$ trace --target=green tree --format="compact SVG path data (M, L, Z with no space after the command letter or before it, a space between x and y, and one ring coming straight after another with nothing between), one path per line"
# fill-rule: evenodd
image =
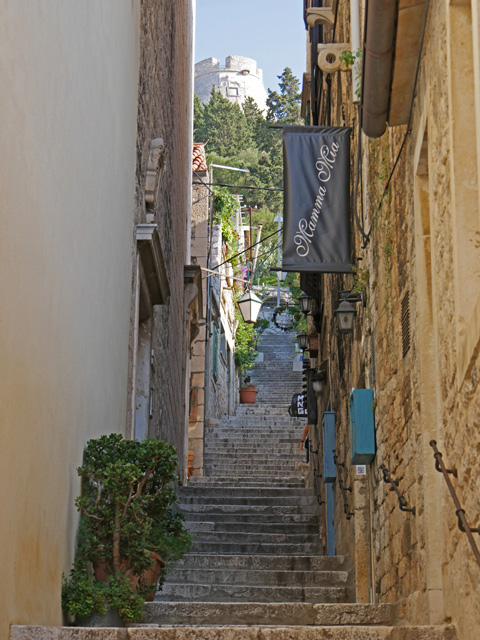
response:
M204 112L204 108L200 100L196 94L194 94L194 142L205 142L208 138L206 130Z
M253 142L253 146L258 149L262 149L268 136L268 129L267 122L262 112L253 98L247 97L242 106L243 111L245 115L247 126Z
M267 107L267 121L281 121L286 124L301 124L300 113L300 102L299 81L293 74L288 66L279 77L278 75L280 92L268 90Z
M205 125L205 134L208 140L208 151L217 153L224 157L248 148L252 142L251 135L247 123L245 115L239 105L231 102L212 87L210 101L203 106L203 113Z

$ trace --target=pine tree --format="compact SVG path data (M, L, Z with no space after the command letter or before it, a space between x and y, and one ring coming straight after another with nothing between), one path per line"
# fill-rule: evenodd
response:
M205 123L204 108L200 100L196 94L194 94L194 142L205 142L208 138Z
M205 126L205 131L209 141L208 148L209 152L217 153L222 156L232 155L240 151L248 148L252 142L251 135L247 123L245 115L238 104L232 103L213 87L209 102L204 105L203 111Z
M259 149L263 148L268 131L267 130L267 124L262 112L255 101L252 97L247 97L242 106L243 111L245 115L247 125L253 142L253 146Z
M300 103L299 82L288 66L279 77L278 75L280 92L268 90L267 107L267 121L281 121L286 124L301 124L300 115Z

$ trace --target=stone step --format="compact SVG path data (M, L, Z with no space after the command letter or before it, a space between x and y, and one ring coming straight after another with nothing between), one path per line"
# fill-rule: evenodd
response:
M235 531L220 530L206 531L202 530L194 533L194 541L199 543L208 542L214 543L218 541L231 544L250 544L257 543L280 544L317 544L318 540L318 533L298 532L287 533L277 532L267 532Z
M207 442L204 448L204 454L217 454L220 452L224 454L236 453L245 457L253 455L261 456L265 458L265 451L263 447L253 446L252 442L225 442L217 438L213 443ZM293 456L298 457L300 451L298 438L295 443L291 442L287 442L277 443L275 449L275 458L281 458Z
M222 475L228 473L254 476L258 474L266 475L275 473L288 474L288 473L297 474L297 463L301 463L301 460L281 463L280 462L274 463L263 462L263 463L252 461L250 464L243 461L237 461L233 458L228 464L222 460L218 462L209 460L204 460L204 467L210 473L218 473Z
M321 554L322 550L318 541L311 543L291 543L287 542L279 543L262 543L257 541L249 543L244 541L231 543L225 541L219 542L199 541L201 542L194 541L192 548L193 551L198 553L219 554L232 554L236 555L243 554L250 554L301 555L310 555Z
M231 446L236 447L246 447L256 449L258 453L262 452L264 456L273 458L277 446L297 446L299 448L301 437L300 431L291 433L266 433L262 439L261 434L261 430L257 427L255 431L238 433L234 434L230 432L210 434L205 434L205 443L208 448L213 449L219 447Z
M252 515L244 514L230 514L210 512L207 517L201 513L188 513L188 522L192 524L196 522L209 523L219 523L223 522L234 523L257 524L263 523L278 526L282 524L315 524L318 528L318 515L313 513L309 514L276 514L272 515L260 513L256 513Z
M272 484L270 481L272 473L276 473L277 470L263 473L257 472L254 476L251 472L249 477L254 477L259 483L266 484ZM298 469L293 469L288 471L282 471L282 477L288 481L291 478L296 478L298 474ZM208 468L204 471L210 476L216 475L217 472L210 473L210 471ZM239 475L231 470L232 476L231 475L232 481ZM225 475L225 471L218 471L218 473Z
M281 473L284 478L296 477L298 473L298 467L302 463L299 463L288 468L262 468L253 466L249 467L237 465L236 466L232 465L212 467L206 462L204 469L208 475L217 475L215 474L225 475L230 472L233 476L237 475L251 475L251 476L262 480L267 483L271 475Z
M197 602L154 602L146 603L143 621L147 623L203 625L207 623L211 625L256 625L257 630L259 625L289 625L289 633L294 632L293 625L299 625L307 631L303 637L308 640L316 629L314 625L330 626L337 625L342 628L355 626L358 634L360 630L357 625L391 625L395 614L395 606L387 604L368 604L346 603L335 604L291 603L237 603L221 602L217 603ZM280 640L288 640L292 635L284 635ZM356 640L363 640L362 636L351 636ZM400 635L394 640L404 640ZM217 636L224 639L231 635ZM270 636L269 640L274 640L276 636ZM209 637L201 635L202 640Z
M251 414L244 416L233 416L223 422L221 426L205 426L205 435L215 435L235 437L236 438L246 434L255 435L262 433L266 436L289 437L294 437L297 433L304 423L299 421L295 424L286 424L281 416L274 417L267 415L260 415L256 416Z
M288 423L282 416L258 415L252 413L244 416L233 416L223 422L221 426L205 426L205 435L224 435L236 438L245 434L258 435L263 432L266 435L284 437L294 437L305 424L305 420Z
M182 495L178 498L180 506L197 504L199 506L206 504L210 506L221 505L230 505L235 507L244 506L248 506L251 508L259 506L266 506L274 508L280 505L277 499L267 496L263 497L259 496L228 496L230 495L208 496ZM308 507L317 504L313 495L308 496L283 496L281 500L281 508L288 506Z
M264 447L249 447L254 450L249 452L247 447L235 447L232 443L228 444L223 444L218 440L216 446L209 446L205 453L212 457L216 460L223 461L227 463L232 459L245 462L250 460L272 464L278 464L293 463L302 459L304 453L300 449L299 444L295 449L293 444L289 444L288 447L294 450L283 450L280 446L273 454Z
M300 451L297 455L293 454L287 454L283 457L273 458L260 454L252 454L251 456L231 454L227 455L221 449L215 454L210 454L206 460L204 457L204 463L208 463L212 467L223 467L228 470L233 466L245 467L245 472L241 475L255 475L256 468L263 473L267 470L273 471L277 468L281 474L284 470L291 470L296 468L297 463L301 463L304 457Z
M259 487L267 485L250 476L233 475L229 476L214 476L190 477L187 486L200 486L204 487L211 486L222 486L231 485L249 487L254 486ZM281 477L271 477L268 483L269 486L283 486L287 488L301 487L305 487L305 480L303 476L289 477L288 481Z
M232 627L232 618L238 617L234 613L229 620L216 626L210 620L208 626L179 626L174 619L168 622L164 619L162 627L156 623L133 625L126 629L28 626L12 625L10 633L10 640L193 640L358 640L458 640L454 626L442 627L422 626L408 627L374 626L306 626L305 620L294 626L290 623L273 622L262 626L259 621L267 607L267 603L258 603L254 605L259 615L252 614L252 619L256 617L256 621L246 627L244 622ZM158 607L165 605L176 605L167 609L163 619L167 617L175 618L177 611L183 610L188 615L187 605L197 605L198 620L202 611L206 611L210 603L149 603ZM234 612L241 608L240 603L231 605ZM302 607L301 603L290 605L286 613L294 606ZM319 607L335 605L315 605ZM227 615L223 612L219 617ZM192 613L191 618L196 619ZM304 608L310 605L304 604Z
M206 487L191 485L183 487L179 487L177 491L177 496L180 502L184 496L194 496L200 498L208 498L235 497L252 499L261 498L270 498L283 499L284 497L293 498L309 498L313 497L313 490L309 488L297 488L266 486L256 487L225 486L220 488L214 487Z
M319 524L313 517L309 522L265 522L253 521L247 522L239 517L238 522L226 521L223 519L212 518L208 520L189 520L186 524L190 533L205 532L214 532L219 531L231 533L238 532L244 532L250 534L254 533L289 534L297 534L301 531L307 534L314 534L318 535Z
M224 438L207 439L205 444L204 453L209 453L215 455L239 454L245 457L253 455L266 460L287 459L296 458L302 455L300 448L300 436L296 436L286 438L287 442L278 442L278 438L273 445L275 449L274 453L265 446L265 441L260 439L256 436L257 442L253 442L248 440L234 441L230 438Z
M288 445L281 447L277 447L274 458L271 458L263 451L253 447L242 446L236 447L231 444L221 444L219 443L215 446L209 446L204 449L204 459L212 460L223 459L227 460L234 459L238 461L259 460L272 460L282 462L296 462L304 457L303 451L300 450L298 445Z
M278 444L283 445L293 445L297 444L299 447L301 436L300 429L290 433L285 433L265 432L262 438L262 429L257 426L248 431L228 432L205 434L206 445L210 447L229 445L247 446L271 454Z
M295 625L381 625L390 624L393 618L395 610L392 605L345 604L275 603L205 603L156 602L147 604L144 617L145 622L161 622L165 624L182 622L189 624L202 624L206 620L211 624L231 624L280 625L284 624ZM313 631L311 626L308 631Z
M296 586L259 586L247 584L190 584L166 582L161 591L155 595L155 601L170 600L193 600L205 602L213 601L232 602L296 602L335 603L347 601L346 587Z
M171 583L207 584L212 585L228 584L232 585L281 586L313 587L314 586L345 587L348 579L348 572L332 571L303 571L255 570L241 569L235 570L220 568L205 569L201 568L189 568L177 569L167 573L166 582Z
M176 568L189 567L208 568L243 569L294 571L340 571L344 569L346 561L344 556L300 555L273 556L269 555L207 555L189 552L177 563Z
M285 403L267 403L258 409L258 413L264 415L277 414L282 416L285 411ZM246 415L248 409L253 409L257 408L256 405L239 404L236 408L234 415ZM291 420L298 420L298 418L291 417L287 413L287 417ZM224 416L223 419L230 417L228 416Z
M254 515L258 513L265 513L270 515L275 514L294 514L317 513L318 503L313 503L307 507L298 504L292 505L279 505L273 506L269 505L231 504L217 504L213 505L209 503L201 504L193 502L188 504L179 503L178 509L187 516L189 512L198 513L208 513L212 512L231 513Z

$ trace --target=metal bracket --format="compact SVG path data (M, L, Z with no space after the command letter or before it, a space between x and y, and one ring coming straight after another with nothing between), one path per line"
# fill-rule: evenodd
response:
M319 24L325 25L333 28L335 17L334 13L331 8L316 8L312 7L307 9L306 18L307 23L310 27L314 27Z
M328 44L318 44L317 47L318 56L317 60L317 64L320 69L326 73L334 73L340 71L346 72L347 71L351 71L352 67L347 67L344 61L339 58L343 52L351 49L351 45L348 43L330 43Z
M389 471L384 464L380 464L380 468L383 474L383 478L384 482L390 484L390 490L395 492L397 496L400 510L405 512L409 512L415 515L416 513L416 508L414 507L409 508L406 498L401 493L398 488L399 482L399 478L395 479L391 477Z

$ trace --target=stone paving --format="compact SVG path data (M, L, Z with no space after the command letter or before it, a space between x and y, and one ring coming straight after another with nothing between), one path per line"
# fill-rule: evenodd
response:
M127 629L75 629L64 627L15 626L11 631L11 640L308 640L456 640L455 628L449 627L395 627L396 608L388 604L364 604L350 602L353 591L345 557L325 557L319 541L319 509L313 490L307 486L302 472L305 467L299 445L304 423L288 416L287 409L292 394L301 391L301 372L293 372L294 336L283 331L266 333L258 344L265 357L251 372L251 381L259 387L258 404L239 405L235 416L226 416L219 424L205 428L205 478L191 478L189 484L179 489L179 506L194 537L193 549L168 574L165 583L153 602L147 603L143 622Z

